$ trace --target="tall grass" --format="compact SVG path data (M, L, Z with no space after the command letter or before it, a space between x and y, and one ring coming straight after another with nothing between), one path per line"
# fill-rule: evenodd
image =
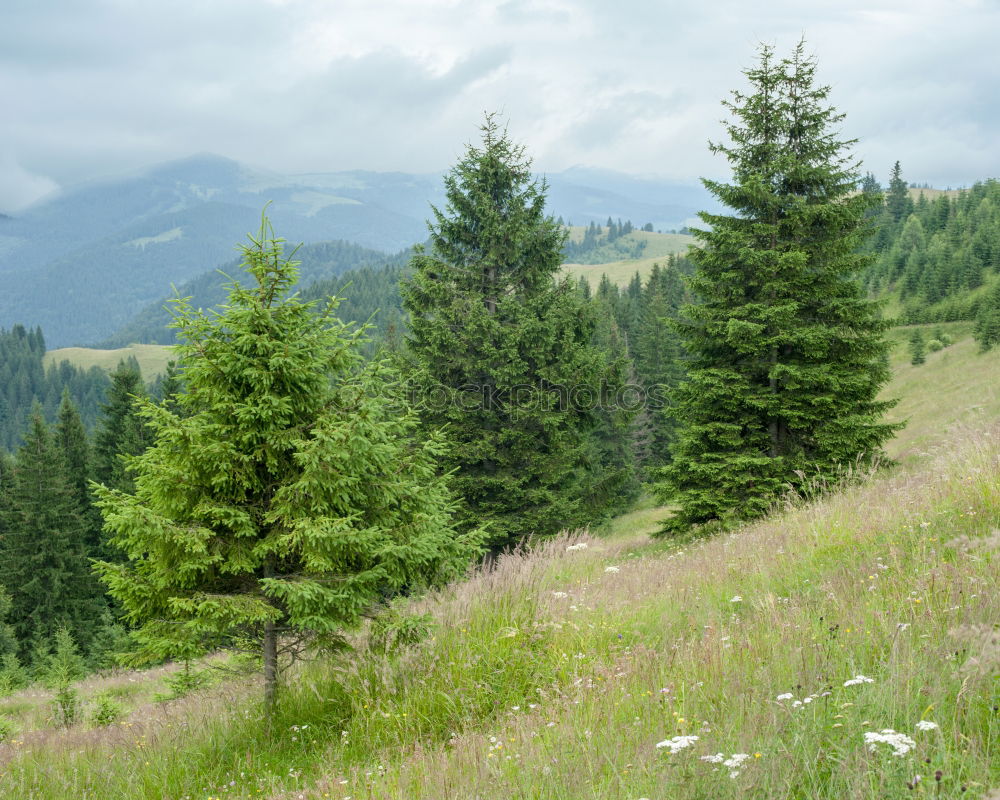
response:
M457 798L813 798L978 797L1000 784L999 648L1000 428L979 429L915 467L875 479L725 535L680 546L647 540L657 515L647 510L620 521L607 539L577 533L499 560L494 569L413 604L413 613L430 613L436 622L431 637L393 657L366 652L362 639L352 656L305 669L284 696L274 725L263 724L254 687L231 683L172 704L142 706L118 726L47 732L0 745L0 796L15 798L206 798L210 797ZM865 735L891 729L910 738L914 747L899 756L888 743L866 743ZM678 736L691 736L688 747L656 747Z

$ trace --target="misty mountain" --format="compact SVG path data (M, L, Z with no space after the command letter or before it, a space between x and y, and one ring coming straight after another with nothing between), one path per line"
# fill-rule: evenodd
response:
M180 285L234 259L236 245L257 229L265 204L278 234L292 243L341 240L386 253L397 252L426 237L429 205L443 203L442 176L356 171L288 176L255 169L223 157L201 155L157 166L137 174L81 184L41 202L13 218L0 218L0 277L6 290L0 296L0 328L15 324L41 325L51 346L87 344L106 339L150 305L170 293L172 285ZM550 213L578 225L614 217L667 229L682 226L710 201L700 186L635 178L601 170L575 168L548 176Z

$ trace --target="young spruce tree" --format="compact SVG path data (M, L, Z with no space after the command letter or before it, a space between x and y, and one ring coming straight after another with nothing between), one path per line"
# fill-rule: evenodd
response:
M476 547L475 536L458 537L451 524L452 497L435 470L440 438L413 441L415 416L391 396L380 360L366 365L359 352L360 336L334 317L335 300L321 312L288 294L297 280L296 262L286 260L265 219L259 237L242 249L252 286L233 285L222 315L206 315L180 300L175 323L184 389L174 397L179 411L145 401L141 411L156 436L153 446L131 460L134 494L99 486L97 493L111 542L128 556L125 564L98 563L100 575L136 630L134 664L166 658L191 659L218 648L252 645L262 656L266 709L273 706L283 654L298 653L303 647L334 648L342 644L344 632L380 601L403 589L452 576L464 567Z
M858 253L870 231L866 216L872 197L857 191L857 166L835 128L844 117L827 104L829 87L815 85L815 62L799 43L791 57L777 62L769 46L761 46L759 63L745 72L752 92L735 92L726 106L734 117L727 125L730 144L712 144L710 149L727 157L733 169L732 183L704 180L706 186L732 213L700 215L707 227L694 231L701 244L690 252L697 268L689 283L696 297L677 326L690 357L687 380L678 391L678 415L682 429L660 488L663 498L680 506L667 531L711 520L747 519L763 514L788 485L797 486L806 475L835 473L839 465L878 458L896 427L881 420L893 403L876 399L887 378L885 328L876 305L865 298L855 275L871 259Z
M505 547L533 534L545 535L589 522L594 509L585 501L589 488L601 483L603 465L594 462L588 436L596 422L601 391L622 381L625 370L591 343L596 323L592 312L568 279L559 280L565 232L545 211L546 184L534 181L523 147L512 142L493 114L486 117L481 147L471 146L445 179L447 204L444 210L433 209L430 252L420 252L413 258L414 276L404 289L404 306L411 316L408 349L413 361L410 377L420 398L425 431L446 427L450 449L444 465L454 472L456 490L466 499L465 527L488 523L492 547Z

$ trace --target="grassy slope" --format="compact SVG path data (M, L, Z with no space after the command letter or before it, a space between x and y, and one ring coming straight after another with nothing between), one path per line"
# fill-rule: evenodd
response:
M582 798L810 798L981 797L1000 784L1000 657L994 628L1000 623L1000 535L990 535L1000 521L1000 410L990 376L1000 376L1000 354L976 355L965 338L916 369L900 363L888 394L902 397L898 412L911 415L911 429L897 446L904 465L854 488L721 537L682 545L648 539L663 511L647 508L618 519L604 539L585 535L552 542L530 555L503 559L497 569L416 604L438 621L433 638L392 659L377 658L362 651L336 669L314 667L288 692L272 733L260 724L253 689L232 682L175 705L153 707L137 700L132 718L107 730L41 730L0 746L0 796L24 798L428 798L575 800ZM916 749L898 758L883 744L870 753L862 734L891 728L912 737ZM17 724L27 727L46 695L34 689L0 702ZM739 775L699 757L720 753L750 755ZM655 744L684 733L700 738L673 756ZM109 682L151 682L142 673L105 678ZM920 719L938 723L936 730L916 731ZM917 791L906 788L916 773L924 777ZM589 547L568 553L567 545L580 539ZM843 686L859 673L873 682ZM101 688L94 678L83 688L88 695ZM776 699L786 691L805 704Z
M167 364L173 357L171 347L165 345L133 344L128 347L110 350L76 347L63 348L49 351L45 354L44 363L45 367L66 360L75 366L85 369L95 366L109 372L113 371L121 360L134 356L137 360L144 379L149 381L165 372Z
M653 264L658 262L662 264L666 256L676 253L685 253L694 240L693 236L681 234L663 234L638 231L634 231L627 236L621 238L620 242L643 241L647 242L642 258L617 261L599 264L564 264L564 270L575 277L585 276L594 288L598 285L603 274L607 274L610 280L620 286L626 286L637 270L644 278L651 269ZM570 230L576 239L582 238L583 228Z

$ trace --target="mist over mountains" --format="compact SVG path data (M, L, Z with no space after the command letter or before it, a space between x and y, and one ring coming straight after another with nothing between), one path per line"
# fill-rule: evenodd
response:
M201 155L152 167L142 173L75 186L14 216L0 216L0 277L6 290L0 295L0 328L17 323L42 326L49 346L87 345L109 338L149 304L170 294L171 286L183 284L233 260L236 245L258 227L264 204L278 234L290 242L314 243L341 240L386 253L394 253L426 238L429 205L443 202L442 176L356 171L288 176L259 170L216 155ZM714 206L700 185L637 178L609 171L578 167L548 176L550 212L576 224L605 221L609 216L665 229L677 228L689 222L698 210ZM355 265L331 263L324 271L327 276Z

